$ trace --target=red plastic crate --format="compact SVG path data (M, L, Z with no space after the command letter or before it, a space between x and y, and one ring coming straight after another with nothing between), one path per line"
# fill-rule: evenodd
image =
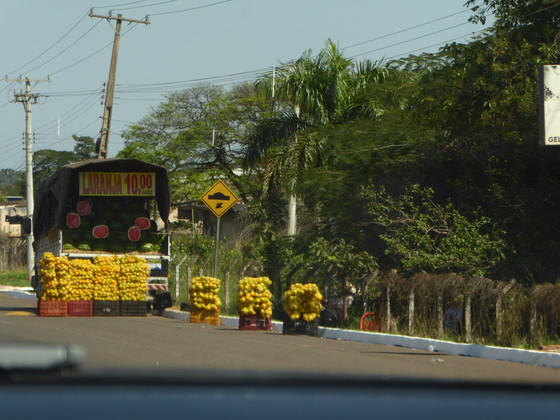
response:
M74 316L89 317L93 316L93 300L80 300L78 301L68 301L68 316Z
M68 308L67 301L53 300L48 300L38 299L38 315L41 317L64 317L68 316Z
M376 314L372 312L367 312L362 315L360 322L360 330L371 331L380 331L381 325L381 321L380 317Z
M253 316L249 317L241 313L239 317L239 330L245 330L256 331L261 330L268 331L273 330L273 326L271 318L258 318L257 316Z

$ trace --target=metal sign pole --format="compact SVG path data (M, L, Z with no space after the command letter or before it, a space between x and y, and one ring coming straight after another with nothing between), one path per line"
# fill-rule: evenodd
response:
M219 243L220 229L220 224L221 218L219 217L217 218L216 233L215 245L214 262L213 273L213 277L217 278L217 274L218 254Z

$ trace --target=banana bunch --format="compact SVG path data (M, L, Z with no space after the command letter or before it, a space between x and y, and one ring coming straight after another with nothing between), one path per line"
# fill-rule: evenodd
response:
M272 305L271 300L272 294L269 289L269 288L272 283L268 277L260 277L256 278L250 277L243 277L238 283L238 299L240 312L247 316L256 316L259 318L270 318L272 315Z
M93 258L94 271L93 269L94 284L93 299L103 301L119 301L119 293L118 284L120 272L120 260L118 256L104 256L98 255Z
M68 300L68 291L67 287L69 268L69 260L65 257L56 257L50 252L44 253L40 262L40 276L42 284L42 289L40 298L44 300Z
M290 289L284 293L284 310L291 319L295 320L300 318L307 322L311 322L320 316L322 308L322 296L316 284L311 283L307 284L296 283L291 285Z
M69 261L68 268L68 274L66 283L67 285L67 296L68 300L91 300L93 295L93 273L94 267L90 259L74 259Z
M118 278L118 288L120 300L127 301L141 301L146 300L147 284L147 278L150 272L149 267L145 259L134 255L125 255L120 258L119 262L120 268Z
M189 290L191 307L195 309L219 312L221 302L218 296L220 285L220 280L212 277L202 276L192 278L192 285Z

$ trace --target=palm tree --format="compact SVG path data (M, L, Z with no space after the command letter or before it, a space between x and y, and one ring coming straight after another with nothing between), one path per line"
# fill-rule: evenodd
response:
M374 118L382 112L383 108L379 103L367 98L366 91L371 84L380 83L386 79L390 73L389 69L377 63L366 60L357 64L346 58L332 41L328 40L326 46L315 58L309 49L299 59L283 64L276 69L261 76L255 83L257 89L267 97L279 103L279 110L273 113L272 117L263 120L255 129L249 139L245 152L245 163L247 167L256 167L268 156L270 158L265 168L265 181L271 181L276 177L292 173L292 178L286 182L289 198L289 234L295 234L295 198L293 191L297 177L297 172L311 163L320 161L321 142L314 138L309 145L307 138L302 145L298 140L305 131L311 128L332 124L342 124L357 118ZM271 156L267 155L273 147L279 150ZM268 182L264 182L263 191L266 194Z

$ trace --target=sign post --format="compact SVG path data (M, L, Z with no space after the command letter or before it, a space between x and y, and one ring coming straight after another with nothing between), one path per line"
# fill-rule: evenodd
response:
M218 249L219 245L220 225L221 217L236 203L238 199L231 189L222 181L218 179L200 198L214 214L217 219L216 232L215 249L214 258L213 277L216 277L217 273Z

